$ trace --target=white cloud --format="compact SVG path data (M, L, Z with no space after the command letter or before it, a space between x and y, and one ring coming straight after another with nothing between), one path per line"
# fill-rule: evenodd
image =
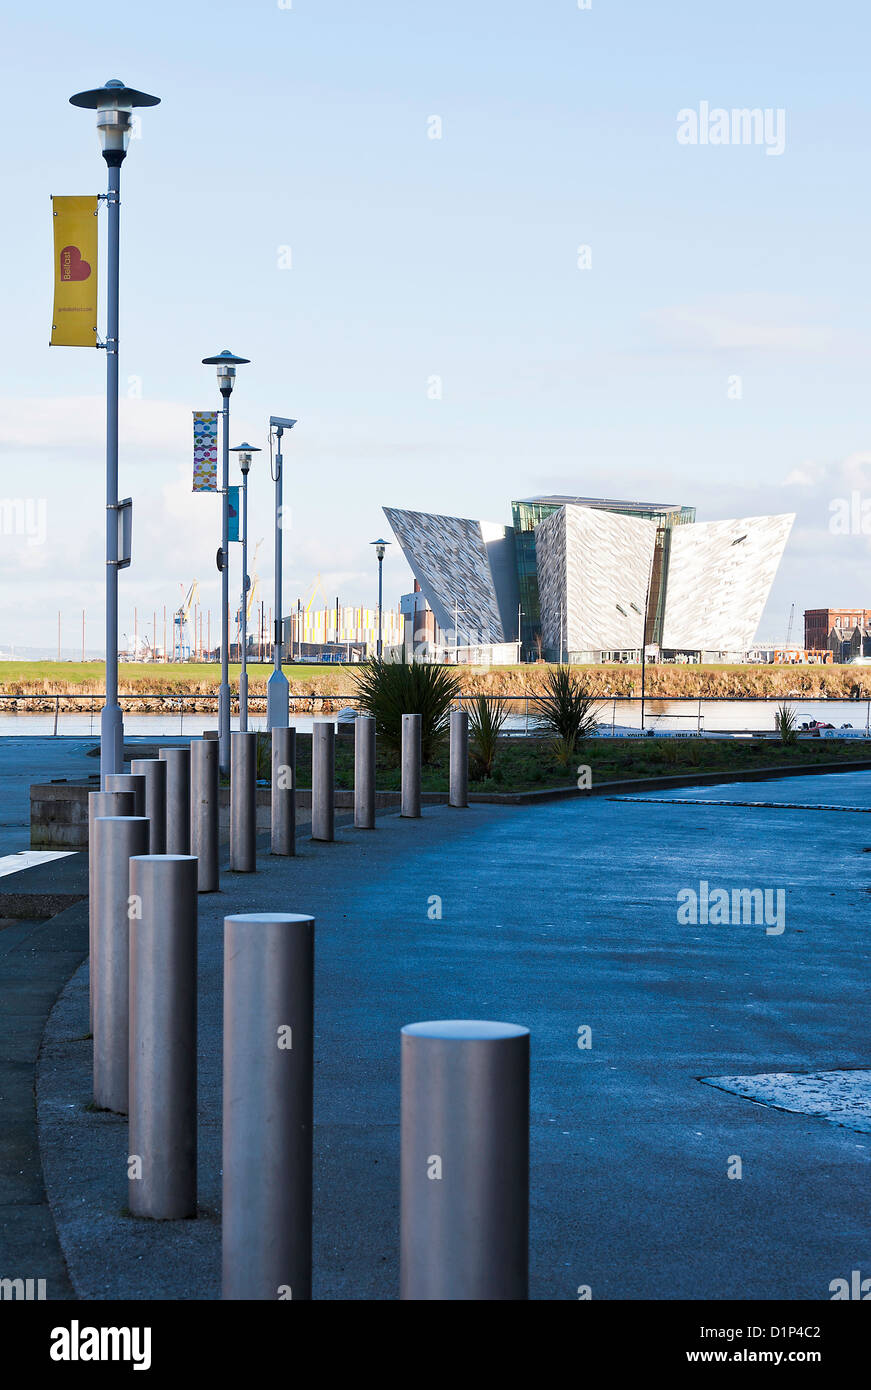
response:
M711 298L695 304L664 307L643 316L658 338L676 349L722 352L727 351L750 350L788 352L819 352L826 348L833 338L830 326L808 322L808 308L792 297L746 294Z
M69 450L73 448L103 449L105 445L105 397L100 395L63 398L0 398L0 448L24 450ZM178 452L186 449L192 437L192 412L184 406L173 402L126 398L122 395L119 404L119 442L123 449Z

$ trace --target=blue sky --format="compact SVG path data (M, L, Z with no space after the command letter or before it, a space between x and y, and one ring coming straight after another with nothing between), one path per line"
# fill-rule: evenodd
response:
M618 3L563 0L414 3L350 0L239 3L49 4L5 10L1 101L6 130L3 305L7 352L0 395L0 498L46 498L46 542L0 535L0 644L52 646L60 606L72 652L86 608L88 647L101 645L104 356L85 349L47 348L51 305L51 194L102 192L105 179L91 114L68 106L69 94L116 77L162 96L162 106L146 112L123 171L122 318L122 493L135 496L134 565L122 575L121 630L172 605L195 576L217 620L217 502L190 493L190 411L216 405L214 377L199 359L226 346L250 358L233 396L233 438L263 445L270 412L300 418L286 454L292 525L287 535L286 604L306 596L318 574L327 593L357 604L374 600L375 563L368 542L386 530L381 504L507 521L510 497L554 490L695 504L700 519L793 510L799 515L759 636L784 637L789 607L868 604L869 535L832 535L829 504L856 491L871 497L871 432L865 407L869 367L868 10L857 3ZM680 146L676 137L678 111L709 105L783 109L787 144L779 157L758 146ZM271 601L271 496L264 468L252 475L252 541L265 537L256 566ZM384 563L387 601L411 585L397 545ZM578 246L590 246L591 269L577 268ZM427 138L432 115L442 119L442 139ZM441 400L427 394L432 377L442 379Z

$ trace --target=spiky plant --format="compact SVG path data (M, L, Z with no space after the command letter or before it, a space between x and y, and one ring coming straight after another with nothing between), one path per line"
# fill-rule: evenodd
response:
M797 719L794 709L785 703L780 703L775 712L775 728L780 736L781 743L785 745L794 744L797 740Z
M508 715L508 706L504 699L478 694L470 706L470 756L474 777L478 780L489 777L492 773L499 735Z
M374 716L376 723L376 735L385 747L398 751L401 746L401 720L403 714L417 713L421 715L422 761L430 763L447 734L451 704L457 695L458 676L452 669L434 664L415 661L409 662L404 658L397 662L374 657L355 675L357 702L361 712Z
M539 725L554 736L555 741L564 741L570 758L580 741L596 730L599 711L599 706L584 688L567 663L548 667L544 680L544 691L534 700L533 709Z

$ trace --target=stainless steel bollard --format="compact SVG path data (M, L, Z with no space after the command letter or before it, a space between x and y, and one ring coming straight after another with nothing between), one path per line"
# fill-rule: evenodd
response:
M130 925L130 1031L128 1200L131 1213L162 1220L196 1216L197 1120L197 860L190 856L145 856L130 860L130 893L133 903Z
M165 852L169 854L190 854L190 749L186 747L166 747L159 750L159 760L166 763L166 829Z
M164 854L166 850L166 789L167 771L166 764L158 759L140 759L131 761L131 773L145 776L145 814L150 821L149 853L154 854Z
M401 816L415 818L421 816L421 714L403 714L401 724Z
M335 727L332 721L316 720L312 728L312 825L311 836L312 840L334 841L334 791L335 769Z
M88 804L89 819L88 842L88 868L89 886L88 899L89 921L89 1015L90 1029L93 1034L93 1007L96 969L95 924L96 901L95 894L95 875L96 857L94 847L94 821L96 817L131 816L135 814L135 795L132 789L125 791L95 791L89 793Z
M294 727L276 726L271 730L272 746L271 777L271 851L272 855L294 856L296 852L296 731Z
M450 712L450 760L449 783L449 803L452 807L468 807L469 716L467 710L457 709Z
M305 915L266 913L227 916L224 926L223 1100L223 1199L222 1204L223 1298L245 1300L310 1299L312 1246L312 1147L314 918Z
M217 739L204 739L191 741L190 853L198 860L198 892L216 892L219 888L219 743Z
M375 718L370 715L359 715L355 720L355 822L355 828L375 828L376 754Z
M105 791L121 792L126 791L134 793L134 816L146 816L146 780L144 775L135 775L131 773L119 773L117 774L107 774L104 779L105 785Z
M147 818L128 815L96 816L94 821L93 850L95 861L95 948L93 1042L93 1100L100 1108L122 1114L128 1110L129 1036L129 930L130 858L148 853L149 825ZM121 796L132 802L131 794L107 794Z
M230 736L230 870L237 872L250 873L256 871L256 786L257 732L233 732Z
M483 1021L451 1020L415 1023L401 1029L401 1124L400 1297L404 1300L526 1300L528 1292L529 1032L518 1025Z

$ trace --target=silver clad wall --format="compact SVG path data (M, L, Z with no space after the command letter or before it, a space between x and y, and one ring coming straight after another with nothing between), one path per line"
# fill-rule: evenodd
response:
M568 652L640 649L648 583L658 525L652 520L619 515L579 505L567 505L536 526L536 551L543 639L545 647L560 649L560 603L564 603L564 647Z
M385 507L384 511L440 627L447 632L453 631L457 606L460 630L474 629L484 643L499 643L511 639L509 612L504 611L512 602L511 596L503 600L503 614L487 548L488 541L507 538L510 529L467 519L402 510Z
M752 644L795 517L791 514L692 524L677 528L672 532L662 643L664 648L680 650L742 652Z

